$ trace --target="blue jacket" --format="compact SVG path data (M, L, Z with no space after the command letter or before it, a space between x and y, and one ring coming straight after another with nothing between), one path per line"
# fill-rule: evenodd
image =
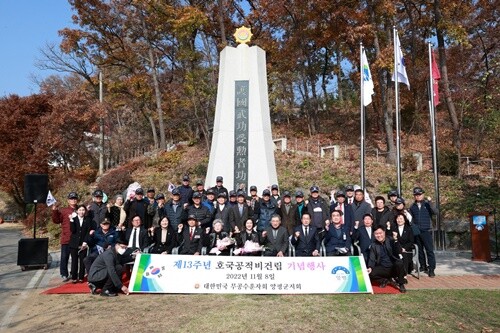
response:
M267 202L260 200L256 205L256 209L255 214L257 217L257 231L261 232L265 230L266 228L270 227L270 223L272 215L277 214L277 206L271 200Z
M94 233L94 234L89 237L89 246L91 250L91 253L95 253L100 252L107 249L108 246L114 246L119 236L114 226L110 226L110 228L106 234L104 234L101 227L98 228ZM98 246L103 249L98 251Z

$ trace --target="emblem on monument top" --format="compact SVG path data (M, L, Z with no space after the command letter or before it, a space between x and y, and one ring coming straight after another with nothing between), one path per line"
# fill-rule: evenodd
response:
M251 33L251 29L244 26L239 27L241 28L236 29L236 31L233 36L235 37L237 43L242 44L246 44L250 42L251 38L254 35Z

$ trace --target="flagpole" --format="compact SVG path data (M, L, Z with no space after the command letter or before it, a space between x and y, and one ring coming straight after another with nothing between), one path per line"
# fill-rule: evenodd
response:
M361 178L361 187L364 191L365 187L365 119L364 96L364 79L363 74L364 76L363 65L363 46L361 41L360 43L360 89L361 93L360 104L360 129L361 133L360 138L360 160L361 166L360 164Z
M394 25L393 27L394 43L394 71L395 93L395 102L396 108L395 106L396 122L396 154L397 176L397 191L399 196L403 195L402 194L401 185L401 159L400 134L400 126L399 103L398 80L398 67L397 46L398 48L397 41L397 31Z
M435 199L435 203L437 212L436 217L436 225L438 232L439 238L439 242L441 242L442 248L445 251L445 241L441 237L440 201L439 182L438 158L437 151L437 140L436 125L435 116L434 93L434 86L432 53L432 46L431 42L428 42L429 73L429 93L429 107L431 128L432 138L432 146L433 168L434 179Z

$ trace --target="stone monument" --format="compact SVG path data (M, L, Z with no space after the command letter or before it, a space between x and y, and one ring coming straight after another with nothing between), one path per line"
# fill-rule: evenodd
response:
M277 184L277 178L268 99L268 90L265 51L257 46L247 46L252 36L250 29L243 27L239 27L234 35L239 44L236 48L228 46L222 50L220 56L219 77L215 117L209 163L205 183L209 186L213 186L217 176L224 176L224 186L230 190L243 189L248 192L249 187L253 185L257 186L259 193L272 184Z

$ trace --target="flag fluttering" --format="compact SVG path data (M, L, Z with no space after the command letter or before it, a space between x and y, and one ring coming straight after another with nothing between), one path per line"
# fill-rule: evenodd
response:
M394 72L392 77L392 81L395 81L395 76L397 72L397 76L398 82L406 84L408 87L408 89L410 89L410 85L406 69L403 55L399 38L397 32L395 36L396 40L396 44L394 52L395 52L395 58L397 62L397 65Z
M372 96L374 93L374 85L371 74L370 70L365 51L363 48L362 57L362 66L361 70L362 72L361 74L363 78L363 105L366 106L372 103Z
M49 207L53 205L57 202L56 200L51 193L51 191L49 191L46 199L46 205Z
M441 78L439 69L436 62L434 52L432 52L432 74L433 94L434 106L436 106L440 103L439 98L439 87L438 82Z

